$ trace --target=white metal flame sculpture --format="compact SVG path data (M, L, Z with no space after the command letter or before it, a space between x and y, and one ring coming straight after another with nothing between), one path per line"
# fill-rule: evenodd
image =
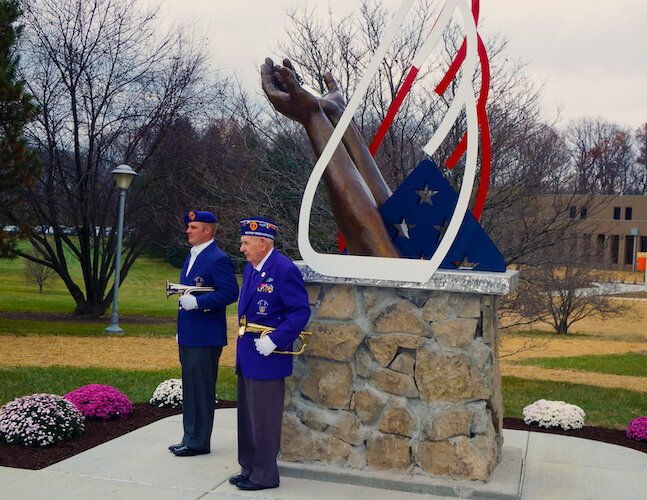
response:
M435 252L429 260L326 254L318 253L311 245L309 231L312 206L317 187L332 156L342 139L343 135L396 35L403 24L415 0L404 0L396 12L389 28L375 53L327 144L314 167L304 192L300 213L298 242L301 255L310 268L323 275L351 278L416 282L425 283L432 277L447 254L456 238L468 208L477 170L479 125L477 115L477 103L473 86L473 77L477 69L478 57L477 45L479 41L476 28L477 16L473 14L470 0L448 0L443 7L426 41L414 58L412 69L416 70L422 66L440 40L443 32L455 15L459 15L465 30L465 57L461 66L462 74L454 99L440 125L423 150L431 156L442 143L464 109L467 127L466 164L457 203L443 238Z

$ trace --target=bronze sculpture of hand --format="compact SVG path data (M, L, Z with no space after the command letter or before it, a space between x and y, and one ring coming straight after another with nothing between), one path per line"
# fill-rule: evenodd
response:
M395 257L399 255L388 234L377 207L391 194L358 131L354 125L348 127L342 144L338 146L326 169L323 177L328 191L335 220L345 239L349 253L355 255ZM316 155L320 156L334 130L333 120L337 121L345 106L343 98L332 75L326 76L329 93L327 97L317 98L301 87L291 62L284 58L283 66L275 65L271 58L266 58L261 68L262 87L274 108L279 112L303 125ZM323 108L332 114L328 117Z

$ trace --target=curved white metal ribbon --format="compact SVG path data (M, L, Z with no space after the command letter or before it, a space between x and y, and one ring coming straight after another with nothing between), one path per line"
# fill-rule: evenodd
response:
M415 0L403 0L375 54L355 91L321 155L314 167L303 194L298 227L298 243L301 256L311 269L323 275L381 280L418 282L423 283L428 281L438 268L449 251L457 235L468 208L476 174L478 150L478 127L475 97L472 82L477 63L477 40L476 23L471 12L469 0L447 0L424 45L414 59L415 63L422 64L439 40L457 7L463 19L467 44L466 57L463 64L463 74L452 104L434 135L423 149L427 154L432 155L444 140L464 107L466 115L468 140L465 171L456 206L442 240L430 260L425 260L326 254L316 252L312 247L309 236L310 216L317 187L332 156L338 146L374 75Z

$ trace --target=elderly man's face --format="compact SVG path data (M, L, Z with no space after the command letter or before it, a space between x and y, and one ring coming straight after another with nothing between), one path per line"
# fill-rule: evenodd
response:
M240 250L246 258L254 267L263 259L271 247L271 245L267 239L262 237L242 235L241 238L241 243Z
M188 223L186 234L187 232L188 243L192 246L196 246L201 244L213 238L213 231L211 225L207 223L201 222L197 222L193 221Z

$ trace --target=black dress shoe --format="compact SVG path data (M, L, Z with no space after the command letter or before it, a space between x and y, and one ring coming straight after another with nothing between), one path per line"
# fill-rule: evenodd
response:
M200 450L191 448L183 444L182 446L172 451L177 456L193 456L205 454L209 454L211 452L208 450Z
M178 443L180 444L173 444L168 447L168 449L172 452L173 452L177 449L181 447L186 446L182 443Z
M239 489L244 490L261 490L265 489L276 488L279 486L278 484L274 486L267 486L259 485L250 481L248 478L237 483L236 485Z
M248 476L244 476L240 474L236 474L238 475L234 475L229 478L229 483L233 485L236 485L243 481L249 480Z

